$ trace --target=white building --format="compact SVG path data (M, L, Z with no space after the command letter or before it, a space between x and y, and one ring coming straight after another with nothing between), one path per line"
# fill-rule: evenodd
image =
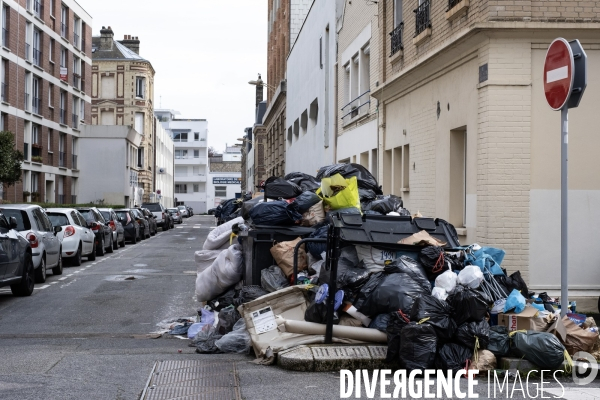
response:
M207 209L207 199L206 192L208 155L207 138L208 132L206 119L198 119L176 118L179 113L173 110L157 109L155 114L165 130L172 137L174 144L174 187L174 199L175 205L187 205L193 208L195 213L205 213Z
M80 203L90 203L132 206L142 203L143 190L138 185L138 173L139 169L138 149L142 140L142 136L130 126L104 125L84 125L82 129L79 145L82 154L100 154L101 158L88 156L80 158L78 164L81 175L86 177L78 181L79 191L78 199Z
M154 117L155 133L155 138L156 142L154 147L155 153L155 197L151 196L151 200L159 202L166 207L174 207L174 144L170 134L164 128L158 119Z
M287 59L286 151L285 166L285 173L298 171L315 175L320 167L334 163L335 147L335 114L334 110L335 96L336 30L336 1L314 0Z
M238 147L226 147L226 151L222 154L210 158L209 165L209 177L207 187L207 201L210 208L218 206L221 201L233 198L240 198L242 193L241 180L241 170L242 166L241 159L241 149Z

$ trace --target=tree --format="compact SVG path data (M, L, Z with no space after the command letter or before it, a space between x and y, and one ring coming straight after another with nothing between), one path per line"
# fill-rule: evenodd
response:
M218 153L218 152L214 147L210 146L209 148L208 146L208 155L209 157L213 157L217 155Z
M2 131L0 134L0 183L2 183L5 188L11 186L20 181L22 178L21 166L24 159L24 154L20 151L15 149L15 142L13 133L9 131Z

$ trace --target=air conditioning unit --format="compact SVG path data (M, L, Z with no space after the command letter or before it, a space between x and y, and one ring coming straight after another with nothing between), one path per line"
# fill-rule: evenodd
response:
M166 170L165 168L159 168L158 173L163 174L167 171Z

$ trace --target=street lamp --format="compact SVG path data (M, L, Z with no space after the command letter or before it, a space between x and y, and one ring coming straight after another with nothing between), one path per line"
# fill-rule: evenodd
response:
M258 78L258 80L252 80L248 82L248 84L256 86L260 86L265 87L270 90L274 92L277 90L277 87L270 85L261 80L261 76L259 73Z

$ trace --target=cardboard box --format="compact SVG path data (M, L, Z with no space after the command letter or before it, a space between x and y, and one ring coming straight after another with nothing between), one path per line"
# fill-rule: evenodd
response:
M522 330L537 330L533 320L536 316L538 314L538 310L535 308L527 305L521 313L517 314L513 312L505 313L498 313L498 325L502 325L507 327L509 331Z

